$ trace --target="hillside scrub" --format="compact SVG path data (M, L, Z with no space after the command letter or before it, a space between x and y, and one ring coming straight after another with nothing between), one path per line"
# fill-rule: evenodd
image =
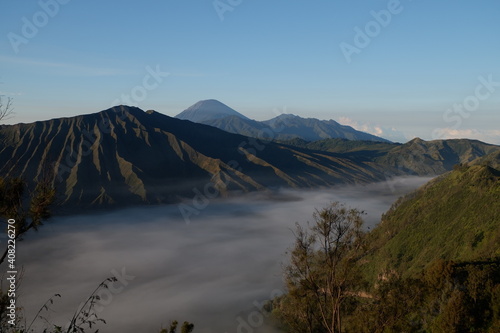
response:
M485 165L459 165L452 171L433 180L418 190L398 200L383 217L381 224L368 234L361 233L361 212L347 208L338 202L314 214L314 224L307 229L298 227L293 248L289 255L291 264L285 270L287 293L271 302L272 313L280 322L284 330L291 333L390 332L499 332L500 322L500 171Z

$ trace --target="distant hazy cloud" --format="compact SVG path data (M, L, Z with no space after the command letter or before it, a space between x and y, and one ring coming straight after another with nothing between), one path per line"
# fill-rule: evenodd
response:
M338 117L338 122L343 125L347 125L352 127L357 130L369 133L392 141L404 143L408 141L409 139L404 133L400 131L393 127L387 127L376 124L364 122L360 122L344 116Z
M439 139L457 139L461 138L474 139L493 144L500 144L500 130L490 130L468 129L439 128L436 133L439 135Z

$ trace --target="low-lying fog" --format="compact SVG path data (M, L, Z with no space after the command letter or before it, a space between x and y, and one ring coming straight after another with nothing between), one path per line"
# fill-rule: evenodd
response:
M391 181L365 186L340 187L318 191L284 191L278 196L251 194L235 199L215 199L187 224L181 216L177 205L134 208L106 214L53 218L36 233L31 233L17 246L17 265L24 265L24 275L18 289L19 294L18 305L23 306L26 320L30 323L37 310L54 294L59 293L63 298L56 298L49 312L43 311L42 315L54 323L65 326L75 310L104 279L117 274L119 278L112 289L104 292L97 308L98 315L106 320L107 325L100 325L100 332L159 332L161 326L167 327L171 320L188 321L195 323L195 333L228 333L277 332L262 324L258 304L278 294L282 288L282 266L286 261L285 251L292 246L294 223L310 220L315 208L321 208L333 201L346 202L349 206L365 210L367 225L374 226L382 215L399 196L425 183L431 178L399 178ZM44 327L44 320L37 320L38 327Z

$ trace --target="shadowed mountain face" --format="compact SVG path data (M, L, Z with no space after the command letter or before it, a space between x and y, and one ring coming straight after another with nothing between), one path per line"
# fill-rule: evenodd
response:
M325 186L340 183L366 183L384 179L382 169L369 161L365 162L333 153L314 151L262 141L225 132L210 126L202 125L169 117L153 111L145 112L137 108L121 106L94 114L0 127L0 176L19 176L29 181L48 177L57 187L60 203L69 206L101 206L178 201L182 197L192 197L199 192L219 193L223 195L230 191L249 191L281 187L302 187Z
M302 118L298 116L290 114L283 114L267 121L261 122L249 119L243 115L230 108L224 104L215 100L209 100L205 101L200 101L175 117L177 118L213 126L228 132L264 139L288 140L297 138L309 141L313 141L331 138L343 138L351 140L363 140L370 141L391 142L387 140L364 132L358 131L351 127L342 125L332 120L325 121L312 118Z
M417 139L403 145L398 144L332 139L297 146L266 141L222 131L214 127L172 118L153 111L145 112L137 108L120 106L99 113L26 124L0 126L0 177L22 177L29 182L47 178L57 186L59 203L71 207L82 207L177 202L183 198L193 198L200 193L206 196L226 195L231 191L245 192L286 187L299 188L375 182L399 175L436 175L451 169L454 164L468 162L476 158L500 151L500 147L470 140L440 140L427 142Z

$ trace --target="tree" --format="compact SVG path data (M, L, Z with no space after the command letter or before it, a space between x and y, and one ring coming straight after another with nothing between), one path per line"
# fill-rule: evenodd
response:
M295 245L290 254L290 263L285 270L285 278L288 290L288 294L279 301L279 315L292 332L324 332L333 333L342 332L342 318L349 304L348 299L357 297L362 281L357 262L364 252L363 212L356 209L349 208L338 202L334 202L329 206L313 214L314 224L304 228L297 223L295 238Z
M3 96L0 95L0 120L4 119L8 119L13 113L12 98L10 97L7 98L6 101L4 101Z
M194 328L194 324L185 321L182 326L181 329L181 333L189 333L193 332ZM163 329L159 332L162 333L177 333L178 321L174 320L175 321L171 322L170 327L167 331L167 329Z
M7 179L0 177L0 217L5 218L4 224L11 220L15 222L7 224L14 226L14 241L21 240L23 235L28 231L32 229L36 230L42 223L46 219L50 217L49 207L53 203L55 196L55 190L48 178L40 180L36 185L34 191L27 194L26 184L21 178L11 178ZM7 245L0 259L0 264L2 264L8 253Z
M398 274L388 275L386 279L377 281L376 286L372 292L372 297L359 305L346 321L347 332L372 333L397 332L422 332L423 320L422 307L424 303L426 292L425 285L418 279L403 279Z

